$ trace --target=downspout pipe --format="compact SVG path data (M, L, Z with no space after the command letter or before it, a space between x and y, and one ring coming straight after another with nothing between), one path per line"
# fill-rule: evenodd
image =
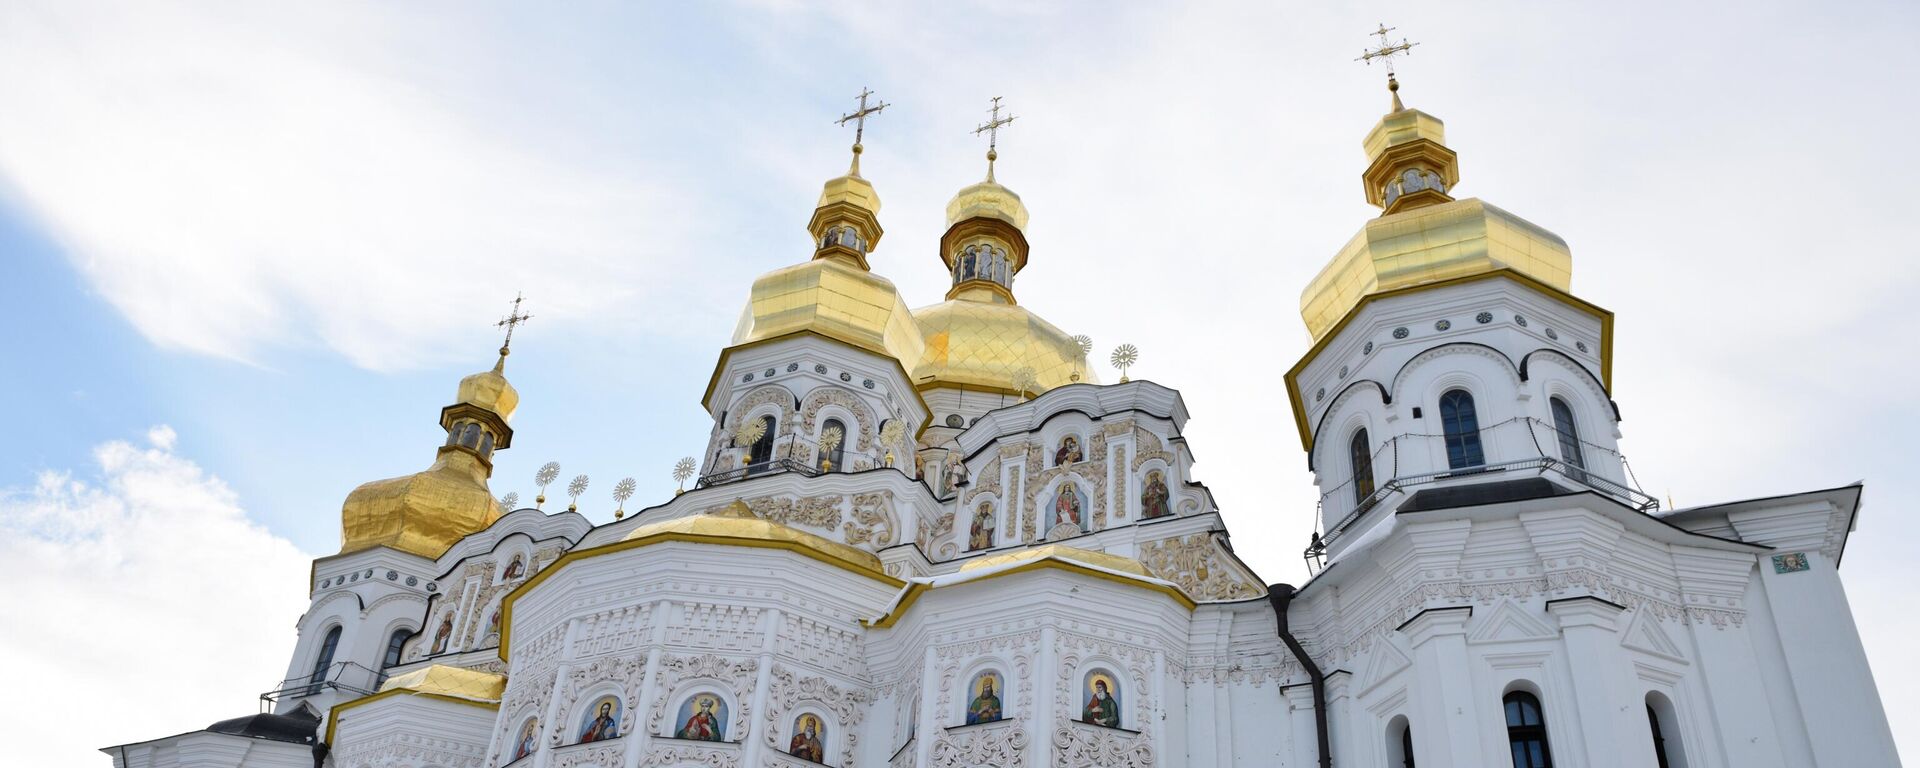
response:
M1325 688L1325 676L1290 631L1288 616L1289 606L1296 594L1296 589L1290 584L1274 584L1268 586L1268 599L1275 613L1279 637L1308 674L1314 701L1314 712L1318 753L1318 765L1322 768L1332 768L1332 762Z

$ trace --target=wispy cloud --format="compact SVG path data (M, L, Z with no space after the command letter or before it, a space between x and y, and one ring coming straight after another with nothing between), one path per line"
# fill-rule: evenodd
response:
M256 696L282 677L294 639L291 626L304 609L308 555L251 521L226 483L174 451L178 437L170 427L150 429L145 445L113 440L97 446L89 472L44 471L30 488L0 489L0 563L7 564L9 586L1 591L0 690L33 694L0 697L0 718L10 736L10 761L25 765L77 765L101 762L93 749L203 728L215 719L251 714ZM105 701L152 698L163 690L166 706L112 707L112 718L97 718ZM89 721L86 729L74 730L75 717Z

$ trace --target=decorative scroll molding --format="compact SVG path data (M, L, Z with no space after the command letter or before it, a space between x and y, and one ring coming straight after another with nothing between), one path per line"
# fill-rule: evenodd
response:
M1255 597L1264 592L1259 586L1249 581L1221 550L1217 538L1210 532L1201 532L1186 536L1143 542L1140 546L1140 560L1155 576L1178 585L1194 601L1234 600Z
M775 753L784 754L784 745L780 744L781 718L791 716L797 705L804 703L822 708L826 717L832 718L840 735L831 740L840 747L838 768L855 768L855 747L858 741L858 728L870 699L866 692L856 689L844 689L820 677L804 677L776 662L772 669L768 697L768 705L764 715L764 743Z
M670 697L681 692L682 684L689 681L705 680L732 693L738 709L734 717L738 730L736 736L744 742L751 729L751 697L758 670L758 662L754 659L734 659L711 654L688 656L665 654L660 659L659 679L656 685L658 692L650 707L647 730L651 735L669 733L663 725L669 715ZM738 755L730 755L728 765L737 764Z
M820 413L828 405L838 406L852 413L857 423L858 441L857 451L872 453L877 431L876 417L872 409L846 390L831 386L817 388L806 394L800 415L805 434L815 434Z
M843 524L846 543L876 552L895 543L898 535L899 523L893 504L893 493L889 490L883 490L875 493L859 494L854 496L851 516L852 520Z

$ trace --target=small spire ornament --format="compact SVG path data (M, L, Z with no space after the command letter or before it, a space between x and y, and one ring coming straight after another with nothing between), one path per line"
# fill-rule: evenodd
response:
M989 150L987 154L988 166L986 178L986 182L995 182L994 169L994 164L997 159L997 133L1000 128L1010 124L1018 118L1010 113L1004 118L1000 117L1001 102L1002 97L996 96L991 98L990 120L976 127L973 132L976 136L985 132L989 137Z
M821 469L826 472L832 472L834 467L830 457L842 443L844 436L840 428L836 427L830 427L824 430L820 438L820 446L822 450Z
M735 442L737 447L749 448L766 435L766 425L761 419L750 419L743 422L737 429L735 433Z
M1012 382L1019 391L1022 401L1028 399L1028 392L1037 388L1038 384L1036 374L1033 368L1024 366L1014 371Z
M589 478L586 474L581 474L572 479L567 487L570 497L569 512L577 512L577 499L588 489Z
M613 490L612 495L617 504L614 516L616 520L622 519L624 515L624 502L631 498L637 488L637 484L634 478L626 477L617 482Z
M1388 34L1398 28L1387 27L1382 23L1375 32L1369 34L1380 37L1380 44L1378 48L1363 51L1362 56L1354 60L1363 62L1370 66L1374 60L1380 60L1385 66L1388 77L1388 87L1392 97L1392 111L1397 112L1405 109L1398 94L1398 85L1393 63L1393 56L1404 54L1410 56L1412 48L1420 44L1402 39L1397 42L1390 41Z
M505 359L510 352L510 345L513 332L517 326L531 319L532 315L519 312L524 297L517 293L510 314L497 323L495 327L504 327L506 331L502 346L499 351L500 356L495 368L496 372L500 371L503 367Z
M519 494L516 492L509 492L499 499L500 506L507 511L514 511L517 507L519 500Z
M558 463L549 461L538 469L534 478L539 490L536 500L536 509L540 509L546 499L545 489L557 478L561 468Z
M1122 372L1119 383L1126 383L1130 381L1126 371L1137 362L1139 354L1138 348L1129 343L1123 343L1114 349L1110 357L1110 363Z
M853 158L849 172L850 176L859 177L859 160L863 150L864 121L868 116L878 114L891 104L881 101L872 107L868 106L868 99L876 94L864 87L858 98L859 107L855 112L840 117L835 124L842 126L852 121L856 126L856 140L852 147Z
M885 459L885 466L893 467L895 459L893 448L899 444L904 434L904 424L896 418L888 421L882 428L880 432L880 438L882 445L886 447Z
M1094 347L1094 343L1090 336L1082 334L1071 337L1079 351L1076 361L1076 370L1071 377L1072 381L1077 382L1081 380L1081 372L1084 368L1086 361Z
M684 482L694 474L696 468L695 460L689 456L678 460L673 467L672 475L676 481L676 488L675 495L677 496L683 493Z

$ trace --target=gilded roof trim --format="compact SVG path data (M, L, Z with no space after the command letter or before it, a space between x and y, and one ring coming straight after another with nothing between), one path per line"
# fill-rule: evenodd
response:
M946 588L983 582L988 580L1046 569L1061 570L1166 595L1190 612L1196 609L1198 604L1177 587L1145 576L1128 576L1061 558L1056 554L1015 567L952 583L936 585L923 581L914 581L889 611L878 619L862 622L866 627L874 629L887 629L894 626L926 592L936 588Z
M1314 445L1313 426L1309 420L1298 378L1306 366L1331 344L1366 307L1376 301L1485 280L1505 278L1515 281L1569 307L1597 318L1601 323L1600 345L1601 379L1610 396L1613 391L1612 372L1614 316L1612 312L1509 267L1503 267L1485 272L1368 294L1362 297L1289 369L1284 378L1303 449L1311 456Z
M405 695L418 696L492 710L499 710L499 701L489 702L436 693L416 691L408 689L390 689L349 701L337 704L330 708L325 742L330 745L334 742L336 730L342 715L348 710L373 703L388 698Z

